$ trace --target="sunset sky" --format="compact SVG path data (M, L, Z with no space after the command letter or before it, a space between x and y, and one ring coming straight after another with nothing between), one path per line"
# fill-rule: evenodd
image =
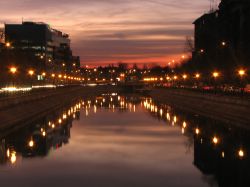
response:
M120 62L147 64L157 63L163 65L174 59L178 60L185 50L185 37L193 35L193 27L192 22L198 17L210 9L210 0L0 0L0 23L20 23L22 18L26 21L45 22L57 29L70 34L74 55L80 55L82 65L96 65Z

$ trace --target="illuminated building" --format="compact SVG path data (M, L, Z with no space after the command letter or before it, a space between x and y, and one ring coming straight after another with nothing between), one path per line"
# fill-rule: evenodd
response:
M43 23L28 22L24 22L21 24L5 24L5 42L11 43L11 49L15 51L15 53L22 52L26 55L32 56L33 58L32 62L28 65L40 70L48 69L59 70L59 71L63 70L69 72L76 67L76 68L80 66L79 61L80 63L79 57L74 57L70 46L70 42L69 35L61 32L52 28L47 24ZM23 63L19 62L15 64ZM74 67L73 64L77 64Z

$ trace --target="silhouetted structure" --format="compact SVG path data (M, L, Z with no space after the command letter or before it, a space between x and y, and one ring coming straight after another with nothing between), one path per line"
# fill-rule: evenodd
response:
M249 36L250 28L250 1L246 0L222 0L219 6L219 10L203 15L194 22L195 28L195 50L193 54L193 59L196 64L196 66L203 70L210 68L217 68L227 70L242 66L245 67L250 67L250 34Z
M48 25L44 23L24 22L21 24L5 24L5 43L9 43L10 49L15 51L15 54L21 53L30 56L27 58L32 58L32 60L29 60L29 65L42 70L63 70L69 72L74 66L75 57L73 57L71 48L70 47L70 42L69 35L65 34L60 31L53 29ZM19 64L17 61L16 63L18 66Z

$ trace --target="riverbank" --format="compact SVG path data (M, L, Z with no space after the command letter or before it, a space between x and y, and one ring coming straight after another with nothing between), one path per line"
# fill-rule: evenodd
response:
M177 89L156 88L149 94L155 101L160 103L167 104L181 110L188 112L217 120L226 123L239 126L250 129L250 123L249 125L250 117L250 111L249 113L250 105L250 100L245 98L237 97L227 96L212 94L208 94L190 91L189 90Z
M57 90L51 91L45 94L46 93L37 94L29 96L29 98L17 98L12 100L9 104L5 101L1 108L0 115L0 131L2 136L9 132L22 127L35 121L41 117L59 108L71 103L75 100L79 99L82 97L87 97L96 96L100 94L109 92L109 93L118 91L118 88L114 86L104 86L88 87L79 86L75 87L63 88Z

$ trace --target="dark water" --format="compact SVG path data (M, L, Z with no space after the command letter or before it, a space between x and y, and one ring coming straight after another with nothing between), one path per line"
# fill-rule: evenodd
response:
M36 122L5 137L0 138L0 187L31 186L42 187L46 186L101 187L175 187L183 186L188 187L219 186L224 187L249 186L250 176L250 167L248 154L250 150L250 136L249 131L222 124L215 121L184 113L168 106L155 103L149 98L130 96L119 96L115 94L108 94L95 98L82 100L42 118Z

